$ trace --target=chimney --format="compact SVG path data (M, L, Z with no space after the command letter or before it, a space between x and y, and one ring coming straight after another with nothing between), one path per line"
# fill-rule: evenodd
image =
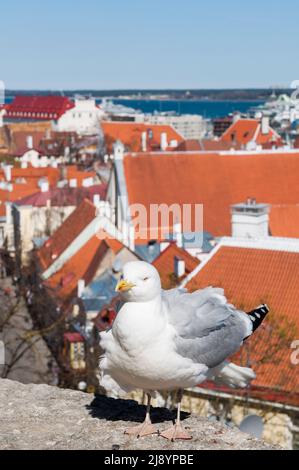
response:
M79 279L77 283L77 297L80 298L82 297L84 289L85 289L85 280L83 279Z
M269 121L269 117L265 116L263 116L261 120L261 133L264 135L268 135L269 133L270 128Z
M167 134L166 132L162 132L160 138L160 146L162 151L165 151L168 146L167 138Z
M100 195L98 194L94 194L93 197L93 203L95 207L98 207L100 203Z
M69 186L72 188L76 188L77 186L77 179L75 178L73 178L69 180Z
M146 152L147 150L147 133L145 130L143 133L142 131L141 138L141 148L142 152Z
M28 149L32 149L33 147L33 137L32 135L28 135L27 137L26 135L26 144Z
M125 150L124 146L122 142L118 140L114 143L113 148L114 159L117 160L122 160L124 156L124 150Z
M129 249L132 251L136 250L135 249L135 230L133 225L130 225L129 228Z
M4 173L6 181L9 182L11 181L11 171L12 165L4 165L3 168Z
M240 120L241 116L240 113L236 112L233 114L233 118L232 122L235 123L239 120Z
M41 192L45 192L49 191L49 181L45 178L41 178L38 183L39 186L41 190Z
M180 222L176 222L173 227L174 237L175 240L178 247L181 248L183 247L183 238L182 227Z
M185 262L184 260L177 257L175 257L174 260L174 271L175 275L179 278L183 276L185 273Z
M269 236L269 204L257 203L255 199L249 198L244 203L236 204L231 206L232 235L233 237L242 238L263 238Z
M3 119L4 115L6 114L6 110L4 109L0 109L0 128L3 127L4 124Z

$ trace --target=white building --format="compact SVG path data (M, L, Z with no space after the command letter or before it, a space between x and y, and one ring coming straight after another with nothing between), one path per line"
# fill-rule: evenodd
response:
M153 113L155 114L145 115L145 122L152 123L150 124L170 125L174 127L174 129L186 139L202 139L205 135L207 131L207 122L202 116L198 115L185 114L181 115L177 115L169 113Z
M100 107L98 107L94 98L76 97L74 101L74 107L73 107L65 112L55 121L53 121L53 129L60 132L76 132L82 135L89 135L96 134L99 129L99 121L103 118L104 114Z

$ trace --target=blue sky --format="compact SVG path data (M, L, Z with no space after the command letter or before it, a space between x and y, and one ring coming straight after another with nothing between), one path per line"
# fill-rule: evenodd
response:
M44 0L6 0L1 2L0 47L0 80L4 80L7 88L29 88L52 89L93 88L100 89L125 88L217 88L287 86L295 79L299 79L298 58L299 30L298 26L299 4L298 0L252 0L245 2L241 0L210 1L190 0Z

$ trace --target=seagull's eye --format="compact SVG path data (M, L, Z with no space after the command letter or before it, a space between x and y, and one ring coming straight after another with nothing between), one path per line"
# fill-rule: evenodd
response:
M149 278L150 277L147 277L143 278L143 281L147 281Z

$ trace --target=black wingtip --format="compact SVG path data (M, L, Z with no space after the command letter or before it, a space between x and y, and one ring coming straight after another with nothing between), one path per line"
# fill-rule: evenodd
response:
M249 312L247 312L252 322L253 328L253 332L258 328L263 321L266 316L269 312L270 310L267 304L262 304L257 307L253 310Z

